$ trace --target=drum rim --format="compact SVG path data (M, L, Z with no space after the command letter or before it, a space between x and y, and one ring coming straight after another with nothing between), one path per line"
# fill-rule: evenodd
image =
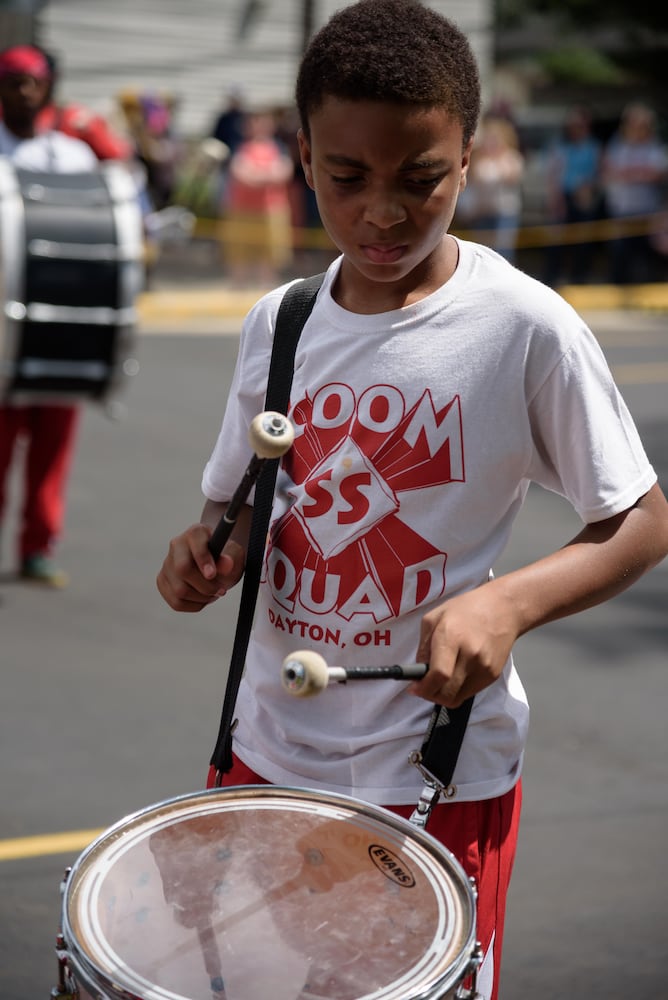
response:
M233 801L237 799L318 801L334 808L347 809L354 814L370 816L420 846L437 866L446 870L454 885L453 893L461 904L462 928L462 948L433 983L421 992L403 996L401 1000L439 1000L464 979L469 970L476 941L476 895L471 881L452 852L428 832L384 807L342 794L298 786L268 785L236 785L181 794L157 802L124 816L99 834L79 855L69 871L62 892L61 922L67 951L74 973L82 977L82 985L90 989L107 991L109 1000L147 1000L142 995L128 991L120 984L109 979L107 973L98 967L74 934L74 923L70 918L70 903L93 858L114 842L119 834L154 816L177 811L181 804L202 802L220 797ZM158 987L154 996L160 1000L178 996ZM354 1000L370 1000L378 995L383 1000L390 983L382 992L358 997Z

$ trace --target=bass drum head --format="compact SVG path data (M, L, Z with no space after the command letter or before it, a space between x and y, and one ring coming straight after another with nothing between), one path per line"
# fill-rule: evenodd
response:
M96 996L152 1000L284 1000L327 998L339 1000L425 1000L448 997L468 974L475 945L475 899L467 877L454 857L432 837L390 812L346 797L272 786L241 786L198 793L165 801L119 822L91 844L75 863L64 888L62 924L69 958L77 982Z

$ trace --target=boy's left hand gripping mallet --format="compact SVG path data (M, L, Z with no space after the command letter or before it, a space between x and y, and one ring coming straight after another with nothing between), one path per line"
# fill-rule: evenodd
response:
M279 458L289 450L294 440L294 428L286 416L274 411L264 411L256 416L250 425L248 437L250 445L254 453L244 474L231 499L225 512L220 519L208 543L208 548L215 560L219 557L253 486L256 482L267 460Z

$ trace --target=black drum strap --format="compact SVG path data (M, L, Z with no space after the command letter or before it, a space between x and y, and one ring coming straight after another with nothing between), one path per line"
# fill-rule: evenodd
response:
M420 750L411 752L409 759L421 773L424 783L416 808L410 818L411 823L423 829L427 824L433 809L441 797L452 798L456 793L456 787L451 784L474 700L472 696L455 710L436 705L433 710L425 738Z
M470 698L455 710L436 706L432 714L428 731L420 751L420 764L447 789L451 784L460 750L473 703L473 698Z
M218 737L210 763L216 770L216 785L220 785L223 775L232 769L232 737L234 726L233 716L247 651L254 614L272 506L275 485L280 459L274 459L266 462L256 486L254 503L244 577L234 640ZM324 279L324 272L290 286L281 302L276 321L265 402L265 409L287 414L293 374L295 351L303 328L314 306L318 291Z

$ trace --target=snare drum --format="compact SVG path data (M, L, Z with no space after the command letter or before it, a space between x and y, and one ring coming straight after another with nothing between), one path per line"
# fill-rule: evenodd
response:
M241 786L200 792L159 803L118 823L96 840L76 861L63 888L62 928L67 966L77 984L94 998L154 1000L321 1000L432 1000L467 995L463 982L477 967L474 891L460 864L436 839L386 810L347 797L274 786Z
M135 184L125 166L108 162L95 171L71 174L41 173L17 169L8 158L1 157L0 168L0 398L87 398L104 401L136 365L130 355L134 346L136 322L135 302L143 283L143 223Z

